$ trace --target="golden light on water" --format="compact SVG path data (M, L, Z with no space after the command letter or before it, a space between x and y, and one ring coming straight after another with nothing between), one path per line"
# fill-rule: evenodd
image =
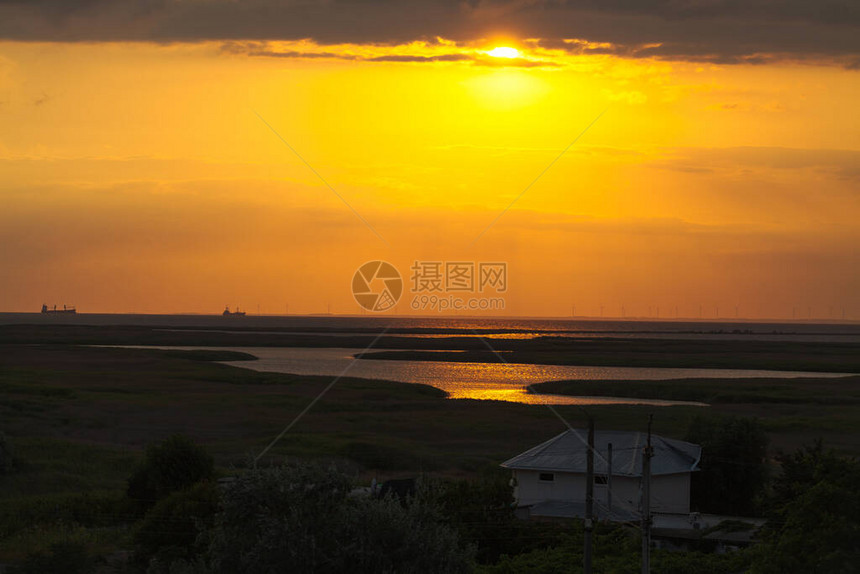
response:
M514 48L510 47L497 47L487 52L489 56L501 58L517 58L520 54L518 50Z

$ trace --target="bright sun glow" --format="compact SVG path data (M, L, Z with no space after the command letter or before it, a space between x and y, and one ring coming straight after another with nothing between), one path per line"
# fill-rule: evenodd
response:
M515 58L519 56L519 52L517 49L510 47L497 47L487 52L487 54L493 57L508 58Z

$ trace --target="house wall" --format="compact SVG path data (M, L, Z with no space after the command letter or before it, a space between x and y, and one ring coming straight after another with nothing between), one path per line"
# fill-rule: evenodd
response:
M661 475L652 478L651 489L651 507L654 512L680 513L687 514L690 510L690 473L680 473L668 475Z
M586 492L585 474L554 472L552 481L539 480L542 472L527 470L516 470L512 472L516 481L514 496L519 506L525 506L548 500L561 500L584 503ZM682 513L689 513L690 481L690 473L652 476L651 489L651 507L653 512ZM630 510L638 510L640 506L640 477L612 476L612 504L614 508L624 508ZM608 489L606 485L595 484L594 492L595 502L595 513L599 516L605 512L608 504Z
M585 501L585 476L581 474L553 472L554 480L550 482L539 480L541 472L528 470L514 470L513 472L516 483L514 495L519 505L524 506L547 500Z

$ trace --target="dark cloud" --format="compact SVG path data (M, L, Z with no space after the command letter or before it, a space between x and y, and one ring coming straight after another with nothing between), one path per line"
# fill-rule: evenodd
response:
M357 60L372 62L416 63L443 62L468 62L478 65L493 67L558 67L557 63L523 58L499 58L487 56L479 52L467 53L446 53L427 56L416 54L388 54L376 56L362 55L347 52L278 50L267 42L242 42L233 41L224 43L221 47L221 52L229 54L273 58L291 58Z
M430 56L412 55L387 55L365 58L366 61L379 62L470 62L477 65L493 67L518 67L523 68L546 67L558 67L557 63L521 58L503 58L491 57L473 54L453 53Z
M326 59L336 59L355 60L360 58L355 55L323 51L298 51L292 50L280 51L273 49L265 42L227 42L221 45L221 52L228 54L252 56L256 57L287 58Z
M472 60L473 58L466 54L444 54L442 55L430 56L408 55L387 55L368 58L369 61L384 62L447 62Z
M287 0L110 0L0 0L0 38L36 41L102 41L123 40L164 42L214 40L287 40L310 39L319 44L350 43L392 44L441 37L463 43L505 35L521 38L540 38L543 46L556 45L576 53L612 53L631 56L731 63L757 63L778 59L838 59L847 67L856 67L860 52L860 0L501 0ZM572 38L611 44L602 46L560 42Z

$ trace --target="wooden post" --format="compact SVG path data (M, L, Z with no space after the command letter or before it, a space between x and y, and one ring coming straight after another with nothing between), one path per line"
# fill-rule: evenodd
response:
M647 446L643 449L643 457L642 461L643 473L642 502L642 559L641 570L642 574L650 574L650 549L651 537L650 533L651 525L650 500L651 460L653 453L651 443L651 424L653 415L649 415L647 442Z
M607 466L607 502L609 517L610 520L612 520L612 465L613 450L612 443L608 443Z
M591 574L592 570L592 541L593 519L593 499L594 477L594 423L590 416L589 418L587 461L586 486L586 499L584 545L584 555L583 562L585 574Z

